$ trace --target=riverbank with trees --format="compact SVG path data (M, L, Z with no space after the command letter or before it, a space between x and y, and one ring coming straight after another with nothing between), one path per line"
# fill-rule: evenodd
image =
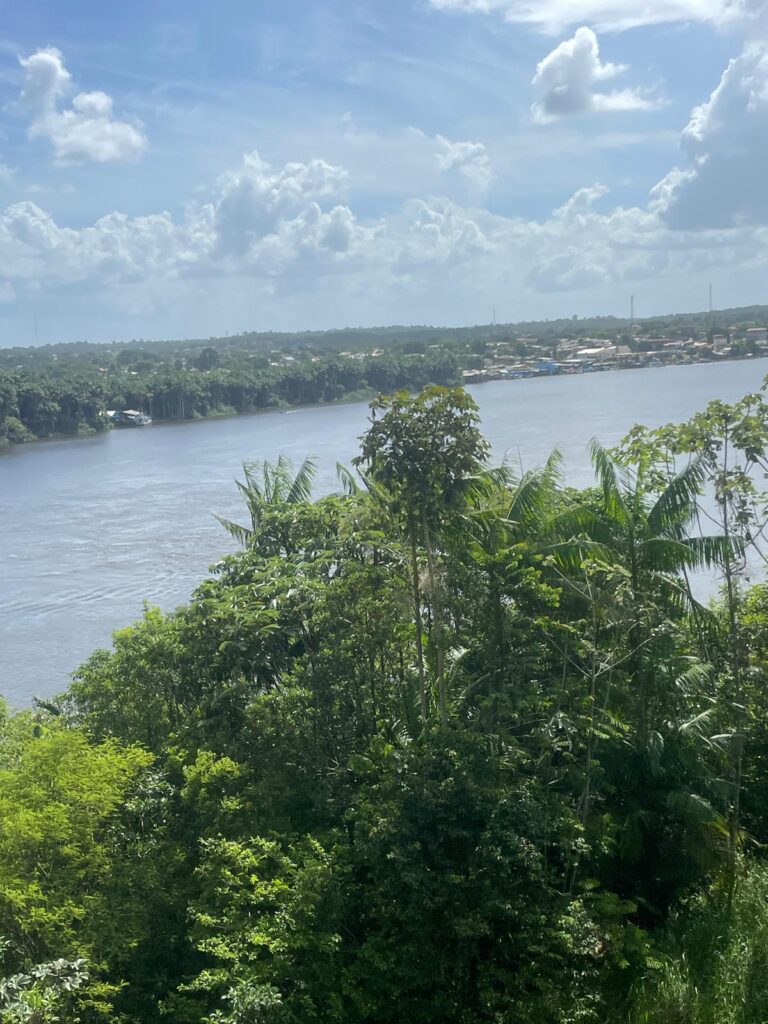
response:
M756 306L704 314L685 314L641 320L631 324L612 317L543 321L536 323L477 325L471 328L395 327L287 334L246 332L221 338L153 342L141 340L107 344L82 342L0 350L0 446L44 438L86 435L108 429L107 410L135 410L157 422L180 421L363 398L403 388L418 391L429 383L447 385L597 370L637 368L756 357L768 353L768 307Z
M758 1024L765 1019L768 985L768 885L763 847L768 840L767 587L742 583L743 565L765 530L765 498L754 489L768 459L768 408L761 396L711 406L680 426L634 430L615 451L592 445L595 487L579 491L561 484L558 456L524 476L489 464L473 401L461 390L431 389L375 401L355 466L341 472L339 493L312 501L313 462L250 465L242 483L244 518L224 524L242 545L171 615L152 609L84 664L65 695L0 722L0 1021L79 1019L86 1024L271 1024L475 1024L482 1021L536 1024ZM710 609L690 594L689 574L707 565L721 573L724 596Z
M420 389L428 384L451 385L458 383L459 372L456 358L449 352L397 353L379 356L364 354L359 359L327 358L304 356L221 365L212 356L202 353L197 365L174 365L145 359L141 352L118 355L110 367L83 365L77 360L62 359L32 367L0 371L0 447L44 438L86 436L109 428L106 409L137 409L156 423L250 413L286 407L337 402L404 387Z

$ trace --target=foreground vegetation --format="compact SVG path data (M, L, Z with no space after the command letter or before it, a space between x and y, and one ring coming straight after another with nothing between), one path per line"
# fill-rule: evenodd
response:
M244 549L220 563L187 605L169 616L153 609L80 668L67 694L34 710L0 717L0 1021L173 1024L412 1024L759 1023L768 1016L768 869L760 852L768 837L768 717L763 696L768 668L768 586L744 587L742 566L764 531L765 502L753 483L768 466L768 407L758 395L731 406L716 403L680 427L634 431L615 453L593 444L596 487L578 492L562 486L556 454L542 469L517 478L508 467L490 468L474 405L464 391L433 388L376 402L354 471L341 470L342 493L311 501L312 461L248 466L242 486L248 519L226 525ZM701 607L691 594L690 576L703 567L722 575L724 596L713 610Z

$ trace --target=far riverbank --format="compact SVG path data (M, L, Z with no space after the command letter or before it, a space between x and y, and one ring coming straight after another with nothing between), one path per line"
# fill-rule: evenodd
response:
M82 429L75 433L57 433L42 437L31 436L3 444L0 438L0 456L23 446L87 440L92 440L113 430L121 431L163 426L174 426L252 416L283 414L303 409L323 408L371 401L377 394L384 393L375 389L360 387L331 401L286 403L238 412L236 409L215 407L205 414L198 414L191 416L166 417L141 427L115 427L105 423L98 429ZM738 357L725 357L714 360L679 361L673 362L648 361L626 364L585 363L579 366L572 366L566 371L553 371L551 363L520 370L513 369L490 372L465 370L461 381L447 382L448 386L474 387L490 383L516 383L523 380L542 380L554 377L580 377L643 370L680 369L684 367L725 366L734 363L768 363L768 357L749 355Z

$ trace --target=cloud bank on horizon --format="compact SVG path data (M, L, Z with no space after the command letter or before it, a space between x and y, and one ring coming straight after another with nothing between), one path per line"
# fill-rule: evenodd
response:
M437 52L392 50L399 23L362 18L353 39L340 20L317 22L323 50L305 49L300 67L272 14L254 22L253 52L260 55L253 83L222 68L191 80L180 73L215 57L187 23L156 25L157 57L154 68L130 66L133 52L127 44L118 73L102 59L105 42L90 39L70 53L49 39L23 53L6 50L3 112L12 144L4 157L0 190L8 199L0 213L0 344L29 343L32 318L50 324L40 340L133 336L206 335L235 329L320 327L388 322L477 322L494 306L513 319L623 310L629 291L642 293L648 308L670 307L714 278L721 305L767 300L761 289L768 261L768 27L755 0L650 0L641 7L615 0L402 0L427 33L442 32ZM674 71L688 72L691 60L709 86L690 99ZM710 48L729 57L717 66Z

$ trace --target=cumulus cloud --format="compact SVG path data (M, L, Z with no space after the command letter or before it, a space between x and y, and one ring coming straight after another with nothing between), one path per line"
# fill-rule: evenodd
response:
M57 162L68 163L129 161L139 159L148 142L142 130L135 124L114 118L112 97L101 91L82 92L75 95L69 107L62 107L61 103L71 90L71 76L64 64L61 52L55 48L47 47L19 60L24 72L24 83L18 102L18 108L30 117L29 138L49 139Z
M469 141L452 141L439 133L435 138L439 148L436 154L438 165L442 171L457 173L479 188L484 189L490 185L494 178L490 158L483 144Z
M641 26L692 21L723 25L746 16L761 0L646 0L642 3L635 3L630 0L429 0L432 7L438 10L488 14L497 12L510 22L522 23L549 34L557 34L579 23L588 22L596 27L598 31L621 31Z
M651 109L659 103L633 89L601 90L601 84L616 78L628 70L626 66L601 61L597 36L589 27L580 27L571 38L562 42L539 62L532 83L538 95L532 109L537 120L542 121L594 111L603 112L622 112Z
M0 278L64 285L82 281L114 283L213 275L246 273L266 278L281 276L288 268L313 265L319 274L333 272L335 265L354 260L361 245L373 241L377 228L361 226L352 211L341 203L321 205L323 200L336 198L346 179L346 171L320 160L289 164L275 171L255 152L245 156L240 166L220 178L209 202L189 206L183 218L175 221L168 212L131 218L115 211L86 228L73 229L59 226L47 212L30 200L9 206L0 217Z
M768 190L765 183L768 164L768 42L750 43L738 58L731 61L708 101L694 109L682 136L682 147L691 162L690 168L674 168L654 189L653 201L666 223L676 229L724 228L768 223Z
M216 181L206 197L189 204L179 217L165 211L134 218L115 211L83 228L59 225L41 206L27 200L0 212L0 280L6 282L0 302L23 302L32 289L61 293L109 296L111 306L134 316L152 316L152 303L167 310L169 298L182 307L231 281L230 294L245 294L271 315L298 302L307 318L347 319L351 309L400 311L406 317L441 298L456 310L474 308L480 295L586 292L608 298L621 283L707 272L714 267L768 268L768 230L737 222L723 229L671 225L669 214L673 200L699 170L680 171L655 192L646 207L617 207L601 183L581 188L546 217L536 220L497 214L440 197L414 198L375 220L361 218L347 201L348 171L319 159L273 167L254 151ZM716 103L696 112L686 134L706 138L719 116ZM755 56L751 65L753 105L764 103ZM745 82L748 68L745 62L737 79ZM290 296L290 303L268 307Z
M19 61L25 73L25 81L18 101L21 108L36 116L43 112L52 112L55 108L58 100L64 96L71 86L71 75L64 65L61 51L52 47L46 47L25 58L20 57Z
M338 197L345 187L348 175L345 169L318 159L303 163L290 163L278 171L273 171L256 150L245 156L240 167L224 175L220 180L213 206L213 227L216 234L218 251L222 254L240 256L254 249L265 237L285 229L286 224L314 222L318 227L317 214L322 212L316 202L320 200Z
M491 221L487 220L485 226L481 226L477 216L447 199L413 200L406 203L401 216L392 219L385 229L386 257L395 273L408 275L416 271L421 272L426 266L445 269L460 267L493 253L496 246L491 237L492 232Z
M708 266L719 261L768 261L766 238L753 230L695 236L670 230L652 208L603 208L610 198L604 185L581 189L542 222L496 215L439 198L410 200L401 210L373 223L362 223L350 207L336 200L345 178L342 170L319 161L273 169L256 154L249 154L240 166L221 179L209 202L190 206L178 221L166 212L131 218L115 212L82 229L63 227L32 201L14 204L0 215L0 277L18 292L40 283L46 289L85 282L94 289L120 287L131 290L184 282L194 291L201 281L244 276L266 294L307 294L331 277L339 280L342 294L386 289L390 299L405 287L446 289L471 297L480 289L513 285L540 292L606 287L618 282Z

